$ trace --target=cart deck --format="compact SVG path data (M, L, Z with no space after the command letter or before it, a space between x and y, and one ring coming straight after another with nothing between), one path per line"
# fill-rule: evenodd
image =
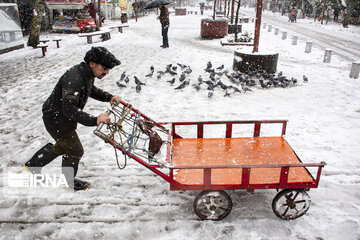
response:
M173 140L172 150L173 154L172 159L172 163L174 167L187 165L188 166L196 166L223 165L263 165L286 164L301 164L301 162L285 139L281 136L279 137L254 137L232 138L202 138L190 139L178 138ZM211 175L211 185L242 185L242 168L223 168L221 169L213 169ZM277 168L252 168L249 181L249 185L266 184L280 184L280 179L281 167ZM174 172L174 179L184 185L204 185L204 169L180 169ZM308 183L312 184L316 182L304 167L295 167L290 169L288 176L288 183Z

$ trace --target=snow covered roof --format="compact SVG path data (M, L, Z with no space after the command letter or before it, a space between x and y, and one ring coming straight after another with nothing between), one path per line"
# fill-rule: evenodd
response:
M7 4L5 5L1 4L0 7L0 30L1 32L14 31L21 31L21 30L20 26L16 23L16 19L14 19L7 14L4 9L1 8L4 6L6 7L11 6L16 6L16 4L11 4L13 5Z

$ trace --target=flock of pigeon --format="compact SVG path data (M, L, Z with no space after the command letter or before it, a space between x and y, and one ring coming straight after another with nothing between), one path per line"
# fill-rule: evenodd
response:
M235 70L231 72L228 69L224 70L224 65L214 68L210 60L204 70L204 74L208 74L208 77L204 78L200 75L198 76L197 81L194 81L191 85L194 88L198 91L202 89L208 90L208 97L211 98L214 94L215 89L219 88L223 92L224 96L229 96L236 94L245 93L252 90L251 88L256 87L264 89L268 89L274 87L280 87L285 88L293 86L297 84L298 80L294 78L287 78L281 71L276 74L269 74L265 71L249 71L245 73ZM193 72L190 66L178 63L176 65L169 64L164 71L156 71L156 77L158 81L165 77L172 79L167 81L176 90L180 90L190 85L191 83L190 74ZM130 81L129 75L127 77L126 72L121 73L120 80L115 83L121 88L125 88ZM142 88L141 86L146 85L137 76L133 76L136 86L136 92L140 92ZM156 69L151 65L150 72L144 77L149 78L153 78ZM308 78L303 74L303 82L308 82ZM226 78L230 84L225 84L222 79ZM176 73L180 69L180 74Z

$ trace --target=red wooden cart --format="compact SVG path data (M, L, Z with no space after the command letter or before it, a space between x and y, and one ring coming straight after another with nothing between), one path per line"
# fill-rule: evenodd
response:
M283 120L220 121L204 122L182 122L160 123L154 121L128 104L124 102L118 106L113 106L109 111L112 121L106 128L100 126L93 132L126 156L131 158L160 176L170 184L170 190L202 190L193 203L195 212L201 219L210 220L221 220L229 214L232 208L232 200L224 190L231 190L244 189L251 192L257 189L273 189L280 190L272 201L272 209L279 218L288 220L297 218L305 214L310 206L310 196L305 192L312 188L317 188L319 183L322 168L327 164L325 162L304 164L299 158L284 138L287 121ZM145 149L152 140L138 127L139 119L151 123L152 130L162 135L162 140L166 140L163 148L166 148L166 157L156 158L153 153ZM261 126L266 125L281 125L281 134L277 136L265 137L260 135ZM251 136L245 137L235 137L235 128L245 125L250 125L252 132ZM206 137L205 129L213 127L224 129L224 133L219 137ZM315 179L308 168L317 168Z

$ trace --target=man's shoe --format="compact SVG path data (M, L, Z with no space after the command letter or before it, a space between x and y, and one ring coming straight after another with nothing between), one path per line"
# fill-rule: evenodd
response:
M165 46L163 45L159 46L162 48Z
M161 46L163 48L169 48L169 46L163 46L165 45Z
M82 190L86 190L90 188L91 186L91 184L89 182L83 181L79 179L76 179L75 177L74 182L74 190L77 191Z

